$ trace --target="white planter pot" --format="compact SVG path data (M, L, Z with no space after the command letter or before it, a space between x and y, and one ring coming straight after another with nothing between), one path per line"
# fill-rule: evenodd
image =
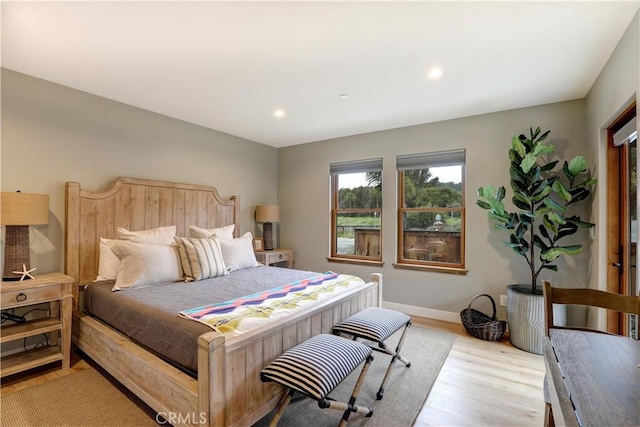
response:
M540 293L531 294L531 285L509 285L507 288L507 317L510 341L513 346L528 352L536 354L543 354L544 350L544 331L545 327L544 312L544 301L541 288L538 287ZM554 325L561 326L566 325L566 305L553 305L554 315Z

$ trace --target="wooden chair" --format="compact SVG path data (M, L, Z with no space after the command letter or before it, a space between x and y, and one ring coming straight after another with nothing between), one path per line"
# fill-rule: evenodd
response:
M623 295L597 290L585 288L554 288L549 281L543 281L543 290L545 309L545 334L548 338L550 328L559 328L584 330L602 333L609 333L600 330L581 327L559 327L553 325L553 304L568 304L589 306L603 308L616 311L623 313L635 314L640 316L640 297ZM545 415L544 426L554 426L553 415L549 398L548 377L545 376L544 386L545 408Z
M554 288L549 281L543 281L543 290L545 306L545 335L549 337L549 328L559 328L553 325L553 315L552 304L567 304L591 306L603 308L625 313L640 315L640 298L635 296L630 296L611 293L603 291L585 288ZM605 332L589 328L567 327L566 328L586 330L605 333Z

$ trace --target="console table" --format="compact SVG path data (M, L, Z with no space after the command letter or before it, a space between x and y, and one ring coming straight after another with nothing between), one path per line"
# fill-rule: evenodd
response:
M545 345L545 361L549 391L555 425L580 426L640 426L640 342L626 337L568 329L551 329Z

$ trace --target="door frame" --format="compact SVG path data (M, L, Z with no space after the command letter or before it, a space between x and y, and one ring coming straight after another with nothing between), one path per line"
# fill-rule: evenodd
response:
M630 258L629 246L622 243L630 240L629 222L627 217L627 201L619 196L628 192L628 180L620 178L628 176L627 157L628 151L614 146L613 141L613 136L619 129L636 115L636 103L635 101L620 114L607 129L607 257L607 292L622 294L628 294L628 268L627 264ZM627 317L619 313L607 310L607 331L616 334L626 335L628 331ZM616 267L613 263L624 263L624 268ZM624 218L620 220L622 211Z

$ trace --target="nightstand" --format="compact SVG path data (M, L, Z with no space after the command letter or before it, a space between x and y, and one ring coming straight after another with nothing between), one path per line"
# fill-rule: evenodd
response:
M71 329L72 313L72 290L73 278L60 273L50 273L35 276L35 279L22 281L2 281L2 286L0 290L0 306L2 310L44 303L49 303L50 317L46 317L5 326L0 329L0 344L46 333L51 333L50 345L6 356L1 358L0 378L42 365L62 360L62 369L70 368ZM61 336L58 340L58 330Z
M268 251L256 252L255 253L257 261L263 264L270 266L293 268L294 260L293 255L293 251L289 249L276 248L276 249Z

